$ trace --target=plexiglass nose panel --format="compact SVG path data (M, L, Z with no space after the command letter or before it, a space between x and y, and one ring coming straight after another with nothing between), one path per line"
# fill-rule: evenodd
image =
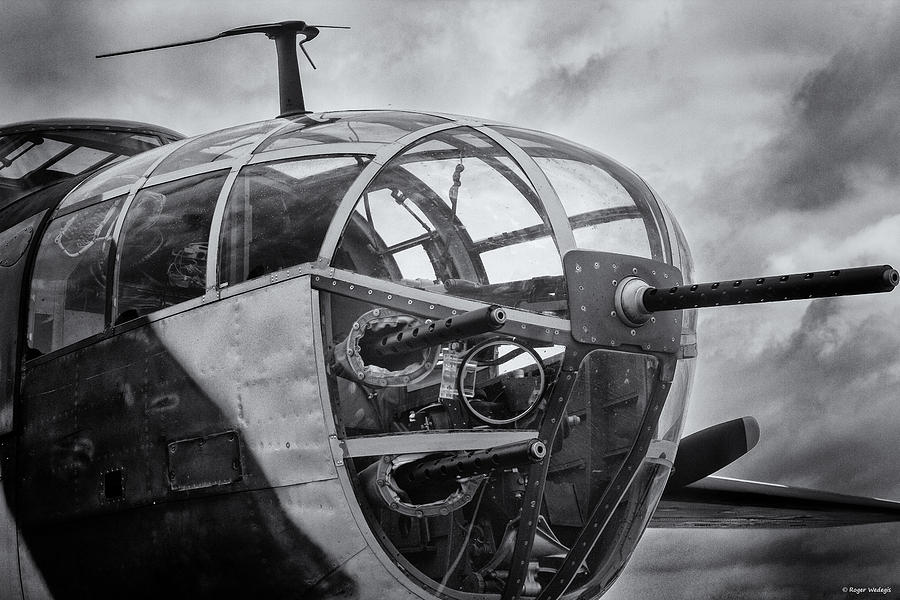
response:
M334 266L431 291L466 297L558 316L565 313L565 291L560 257L544 206L523 172L504 149L483 134L470 128L457 128L427 136L389 162L366 188L345 228L335 253Z

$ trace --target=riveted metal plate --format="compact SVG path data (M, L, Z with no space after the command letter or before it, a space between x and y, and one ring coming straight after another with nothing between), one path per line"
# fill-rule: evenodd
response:
M572 250L564 256L564 266L568 289L572 335L579 342L600 346L615 347L626 345L638 346L647 351L677 353L680 346L682 311L665 311L654 314L649 321L639 327L631 327L622 322L616 312L615 298L618 284L627 277L638 277L651 286L662 289L683 284L681 273L675 266L635 256L587 250Z
M10 267L16 264L24 254L32 237L34 230L33 226L27 226L19 229L14 228L0 234L0 266L5 267Z
M236 431L228 431L208 436L170 442L167 446L168 452L168 477L170 490L190 490L228 484L238 481L242 478L242 466L239 437Z

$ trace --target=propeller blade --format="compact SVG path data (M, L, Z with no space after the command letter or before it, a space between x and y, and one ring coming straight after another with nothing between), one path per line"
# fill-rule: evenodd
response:
M692 434L681 440L676 456L673 472L669 479L666 489L671 490L683 487L712 474L738 459L754 447L759 439L759 425L753 417L743 417L713 426Z

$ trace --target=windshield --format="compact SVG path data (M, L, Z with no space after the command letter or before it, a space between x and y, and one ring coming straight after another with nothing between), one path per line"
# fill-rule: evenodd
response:
M163 141L155 135L118 131L65 129L57 131L16 133L0 137L0 208L36 189L95 170L126 156L131 156L162 145Z

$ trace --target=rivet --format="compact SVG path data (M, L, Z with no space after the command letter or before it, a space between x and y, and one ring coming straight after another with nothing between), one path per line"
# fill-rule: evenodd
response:
M595 262L594 264L594 268L595 270L600 268L600 264L599 262Z
M355 286L351 284L349 287L350 290L354 290L355 288Z
M391 300L393 298L392 294L388 294L387 297L388 300Z
M630 332L631 336L636 336L636 331L635 329L631 329Z
M371 289L367 291L368 296L373 294L373 289L372 291Z

